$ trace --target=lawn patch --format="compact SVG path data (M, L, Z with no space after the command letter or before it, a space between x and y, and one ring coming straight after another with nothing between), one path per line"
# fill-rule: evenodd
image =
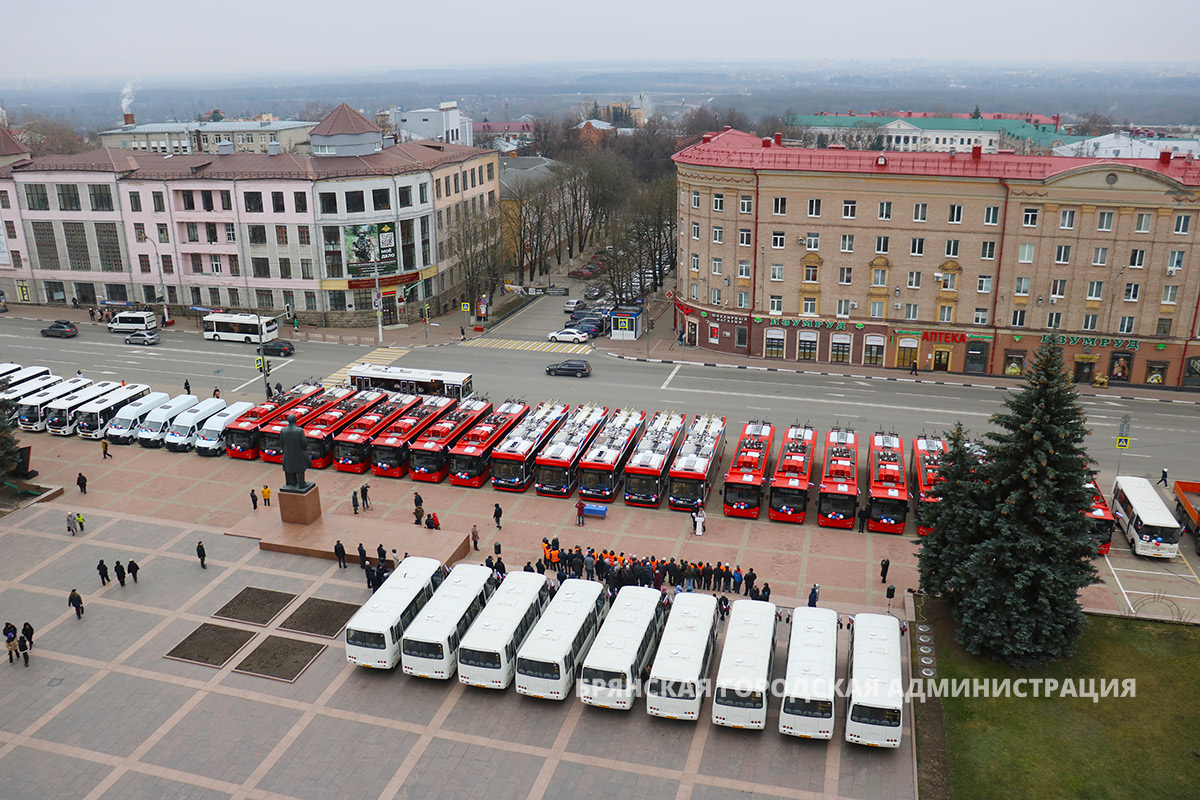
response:
M279 629L294 631L329 638L335 638L359 607L352 604L317 598L310 598L305 601L286 619L279 625Z
M236 666L234 671L293 683L326 647L326 646L278 636L269 636Z
M264 627L279 614L296 596L295 594L262 589L251 587L246 587L214 614L216 618L228 619Z
M176 646L164 657L219 668L228 662L255 634L250 631L208 623L203 623Z

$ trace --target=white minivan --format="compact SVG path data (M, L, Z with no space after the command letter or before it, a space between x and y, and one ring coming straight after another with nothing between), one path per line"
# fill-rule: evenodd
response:
M177 396L148 414L138 429L137 439L139 444L144 447L157 447L161 446L172 421L183 412L197 405L199 401L196 396L186 394Z
M175 452L185 452L191 449L202 426L208 419L224 410L227 406L226 401L218 398L210 398L202 401L178 415L172 422L164 438L164 445L166 449Z
M197 455L206 456L219 456L225 453L225 431L227 426L238 419L241 415L253 408L255 404L247 401L240 401L230 405L207 419L202 426L194 442L194 450Z
M124 311L115 315L107 327L110 332L127 333L137 331L149 331L158 329L158 320L153 312L143 311Z
M105 437L110 443L123 444L130 444L136 439L139 427L149 414L155 409L169 401L170 395L164 392L153 392L122 408L109 424Z

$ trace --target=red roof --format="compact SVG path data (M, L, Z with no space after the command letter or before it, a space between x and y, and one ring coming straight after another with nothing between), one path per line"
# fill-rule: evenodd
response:
M1095 159L1061 156L1040 156L1005 154L984 154L975 159L971 153L905 152L828 149L807 149L777 144L742 131L731 129L720 133L706 134L701 142L676 153L672 158L677 164L740 169L959 177L1016 180L1045 180L1051 177L1100 165L1123 169L1132 168L1155 173L1183 185L1200 187L1200 161L1176 157L1165 164L1156 159Z
M355 135L372 132L382 132L380 128L363 115L343 102L310 131L310 136L329 136L343 134Z
M23 144L9 131L6 128L0 127L0 156L10 156L31 153L30 149Z

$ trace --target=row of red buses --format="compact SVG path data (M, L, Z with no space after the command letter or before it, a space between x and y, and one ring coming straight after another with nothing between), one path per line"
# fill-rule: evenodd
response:
M1089 508L1086 512L1092 524L1089 533L1090 538L1097 543L1099 555L1107 555L1110 550L1112 535L1115 523L1115 518L1104 496L1093 478L1085 485L1092 495Z
M387 393L380 390L355 392L355 393L323 412L304 427L306 439L306 449L310 458L311 469L323 469L332 464L335 436L363 414L387 399Z
M529 411L529 406L522 402L510 400L503 403L490 414L477 422L450 450L449 481L451 485L466 486L476 488L481 486L491 478L491 456L494 449Z
M625 466L644 427L646 413L633 409L618 409L597 436L580 461L578 482L580 497L603 502L613 502L622 486Z
M832 428L826 436L823 465L818 492L817 520L819 526L853 529L857 511L859 494L858 481L858 447L856 433L850 429Z
M259 432L261 427L278 417L287 413L294 407L321 393L323 389L318 385L300 384L281 395L277 395L274 399L257 405L247 411L226 428L226 452L231 457L252 460L259 456Z
M608 419L610 409L592 404L584 405L580 404L535 459L535 490L538 495L565 498L573 494L578 478L579 466L582 456Z
M259 428L259 453L262 460L272 463L282 463L282 445L281 434L288 424L288 417L294 414L296 424L302 428L318 418L323 413L355 393L355 389L344 387L329 388L295 406Z
M868 476L868 508L867 531L903 534L906 517L909 509L909 500L906 471L901 440L896 434L879 431L872 436L869 447Z
M492 405L488 400L468 399L460 402L456 408L443 416L424 430L411 445L409 460L409 476L414 480L439 483L448 474L451 448L472 428L492 410Z
M725 439L726 418L709 414L695 417L684 441L669 471L670 482L668 498L668 505L671 510L690 511L705 504L723 455Z
M668 468L673 462L681 442L687 415L660 411L655 414L646 427L624 469L625 503L634 506L656 508L660 505L666 483Z
M396 418L374 437L370 446L370 470L373 475L400 478L407 474L411 444L424 430L453 409L457 401L447 396L425 396L421 402Z
M805 520L811 482L816 433L808 424L789 426L784 433L774 473L771 479L768 519L802 524Z
M915 504L915 521L918 535L927 535L932 531L932 527L927 521L927 513L929 505L939 501L932 493L933 487L942 481L940 470L942 458L946 450L945 443L940 437L923 435L912 440L910 476L910 491Z
M493 449L492 460L492 483L494 488L507 491L524 492L533 480L535 460L542 449L562 424L570 410L570 405L556 401L546 401L541 403L514 428L507 438Z
M411 394L390 394L385 401L353 421L334 438L334 466L336 470L361 474L367 472L370 466L370 447L373 439L392 424L399 417L407 413L423 400L420 396Z
M744 427L725 478L723 504L723 513L728 516L744 517L758 519L774 436L774 428L770 422L749 421Z

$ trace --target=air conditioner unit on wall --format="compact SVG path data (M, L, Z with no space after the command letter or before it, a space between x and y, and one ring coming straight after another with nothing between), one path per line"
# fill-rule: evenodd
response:
M894 303L894 306L893 306L895 310L900 310L902 306L901 307L901 303Z
M850 304L850 308L853 309L857 309L859 304L855 301L851 301Z
M1168 276L1173 276L1177 274L1179 270L1173 267L1171 268L1167 268L1166 272Z

